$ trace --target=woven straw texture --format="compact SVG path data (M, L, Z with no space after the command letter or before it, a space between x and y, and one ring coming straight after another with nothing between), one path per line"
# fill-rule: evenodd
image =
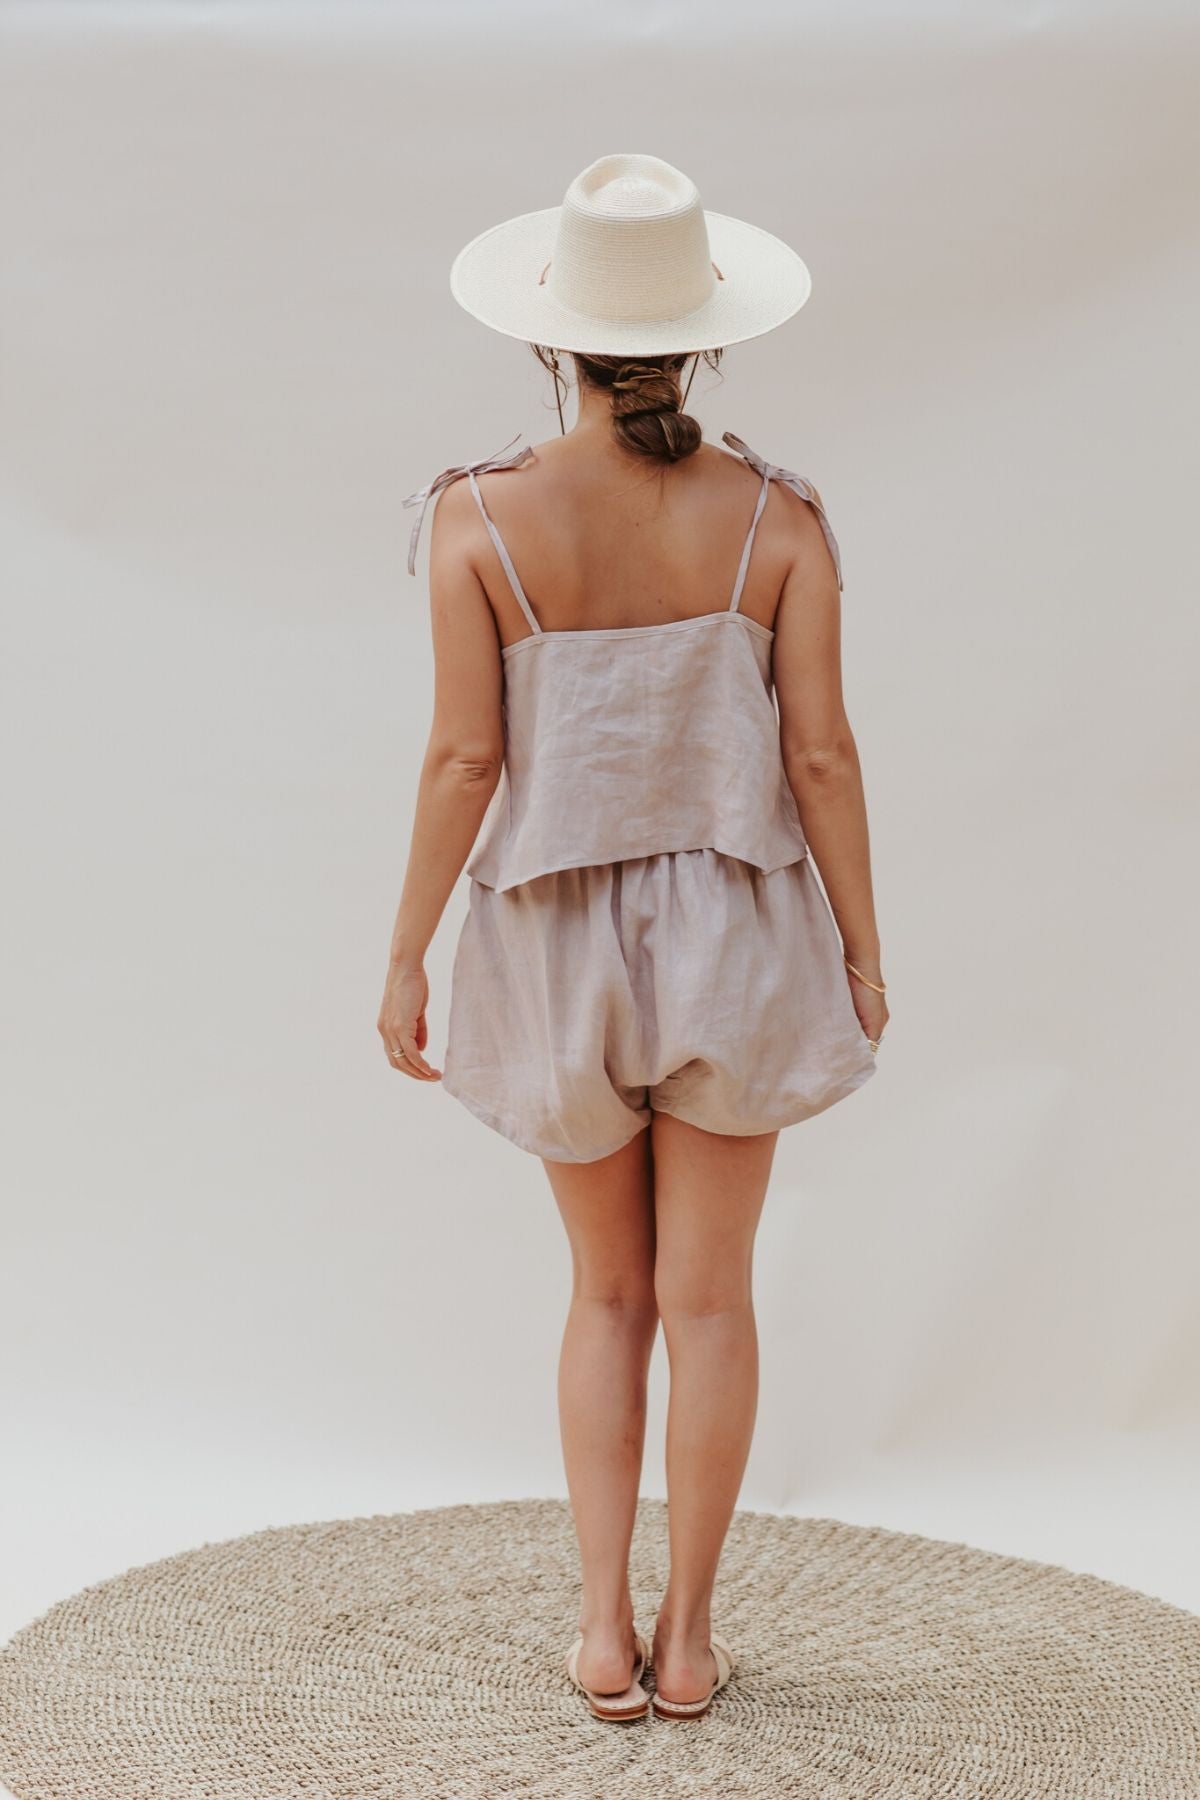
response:
M1195 1800L1200 1793L1200 1618L1093 1578L951 1544L825 1520L738 1513L721 1564L715 1620L739 1658L732 1681L700 1722L608 1725L592 1718L561 1672L578 1613L577 1562L569 1512L563 1501L529 1500L288 1527L190 1551L99 1584L55 1607L0 1651L0 1774L18 1800L628 1800L800 1796L813 1800ZM641 1502L632 1561L638 1624L649 1628L666 1570L665 1505Z

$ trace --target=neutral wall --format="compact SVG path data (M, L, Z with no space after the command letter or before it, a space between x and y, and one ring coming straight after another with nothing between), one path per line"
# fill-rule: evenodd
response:
M797 243L816 281L801 317L692 388L710 437L728 429L819 484L844 550L846 691L865 769L892 1023L869 1087L782 1139L758 1252L764 1395L743 1504L909 1527L1087 1567L1200 1606L1186 1498L1199 1470L1195 1096L1195 411L1195 19L1167 6L428 6L234 4L2 7L5 685L6 1175L0 1303L0 1637L84 1582L197 1542L279 1522L499 1495L562 1492L553 1386L569 1263L542 1170L439 1092L390 1075L373 1028L431 700L424 584L406 576L404 494L447 465L558 429L533 358L456 310L445 277L457 246L498 217L556 202L572 173L608 149L651 149L688 169L713 209L741 213ZM440 1056L461 887L431 956L433 1050ZM645 1489L661 1494L662 1361Z

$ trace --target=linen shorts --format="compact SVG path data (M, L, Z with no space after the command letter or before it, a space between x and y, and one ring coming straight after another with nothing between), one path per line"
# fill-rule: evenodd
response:
M738 1135L765 1133L814 1116L865 1084L877 1062L853 1007L836 925L807 857L770 873L706 847L554 872L501 892L475 881L455 954L442 1086L476 1117L520 1147L550 1161L589 1162L617 1151L649 1123L654 1111L667 1112L708 1131Z

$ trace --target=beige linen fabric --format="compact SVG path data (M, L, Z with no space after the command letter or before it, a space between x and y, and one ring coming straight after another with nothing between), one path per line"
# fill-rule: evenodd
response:
M506 708L505 767L466 873L502 891L554 870L707 845L769 871L807 855L807 845L778 749L778 722L771 696L771 633L740 611L726 611L667 624L603 631L538 633L507 647L504 653Z
M412 570L422 517L434 495L464 474L531 632L503 649L505 767L466 871L472 878L470 907L456 952L442 1085L482 1120L520 1146L552 1161L591 1161L620 1149L660 1109L716 1133L764 1133L812 1116L861 1085L875 1070L874 1054L853 1010L834 920L807 860L808 849L782 760L770 662L773 632L739 611L745 576L771 479L784 481L816 510L842 586L839 548L815 487L724 435L763 477L728 607L702 616L628 628L543 632L479 489L477 473L525 465L529 449L446 471L405 503L420 505L408 556Z
M420 527L432 499L454 480L465 476L531 633L504 648L505 767L465 872L501 891L550 871L679 849L711 847L770 871L808 854L805 838L781 759L771 673L772 632L738 610L753 545L771 479L785 484L813 506L842 586L841 553L817 489L804 477L766 461L730 432L723 439L761 475L760 489L727 608L707 615L638 627L544 632L528 600L510 554L488 511L475 478L479 473L521 468L531 459L530 447L445 471L404 503L419 508L409 541L408 568L414 572Z
M834 921L807 857L770 873L706 847L547 874L503 892L474 882L454 961L443 1087L481 1120L524 1149L553 1161L588 1162L617 1150L649 1123L652 1110L666 1111L709 1131L739 1135L766 1132L809 1118L862 1086L878 1066L852 1004Z

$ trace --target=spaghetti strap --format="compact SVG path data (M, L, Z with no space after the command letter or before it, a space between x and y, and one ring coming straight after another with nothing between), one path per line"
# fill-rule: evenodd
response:
M724 432L722 441L743 457L764 478L758 504L744 550L731 609L739 602L755 531L764 505L768 482L772 479L778 480L811 505L816 513L834 564L839 591L844 587L840 550L817 489L806 478L779 466L768 463L731 432Z
M738 611L758 523L764 508L769 486L769 476L764 473L751 523L746 537L728 610Z
M423 488L406 497L402 503L405 507L416 506L420 509L410 535L407 565L409 574L415 574L419 537L426 511L431 501L446 487L459 478L466 476L488 532L519 605L534 633L541 634L541 628L525 594L508 551L484 504L476 479L477 474L521 466L534 455L532 446L527 445L520 450L506 455L509 446L492 456L475 462L446 469Z
M526 596L507 548L485 505L477 483L475 469L470 467L467 471L469 483L490 538L496 550L514 595L534 634L541 634L541 628Z

